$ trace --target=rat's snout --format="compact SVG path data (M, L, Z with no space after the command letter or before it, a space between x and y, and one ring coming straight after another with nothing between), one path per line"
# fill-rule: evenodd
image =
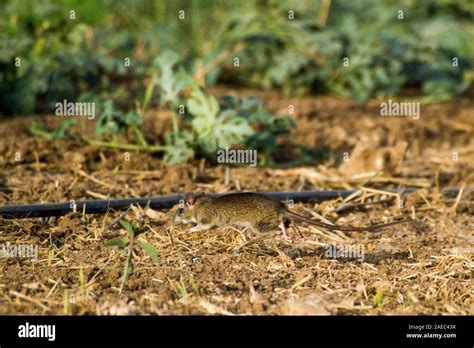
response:
M183 220L184 210L182 207L177 210L175 215L174 222L175 225L179 224L184 223Z
M189 212L188 214L185 209L181 207L177 211L174 219L174 223L175 225L182 224L187 224L193 222L194 219L193 218L189 216Z

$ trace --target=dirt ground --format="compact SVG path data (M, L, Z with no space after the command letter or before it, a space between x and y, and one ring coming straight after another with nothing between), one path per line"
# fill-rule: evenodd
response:
M97 215L71 214L60 218L10 220L0 219L0 244L33 244L39 246L37 259L0 258L0 314L158 314L162 315L207 314L242 315L321 314L371 315L376 314L441 314L474 315L474 193L467 188L474 186L474 98L472 93L450 103L422 105L420 119L379 116L380 101L375 100L365 105L357 105L345 100L327 96L291 98L268 92L236 89L224 86L211 90L216 95L257 95L264 99L267 107L277 114L288 113L288 105L293 105L297 127L282 142L315 147L328 154L327 158L311 165L294 168L231 168L226 182L225 168L213 166L203 159L190 164L164 167L158 154L130 154L130 161L125 160L124 152L61 140L53 143L31 136L26 128L33 118L8 119L0 122L0 204L40 203L90 199L137 197L183 193L200 189L209 192L252 191L287 191L333 189L361 189L360 193L345 201L341 199L319 203L295 204L292 211L316 218L318 214L337 224L363 226L371 223L388 222L402 215L414 218L417 222L393 226L377 233L355 232L346 233L325 231L301 224L306 239L287 243L279 235L239 248L254 237L250 232L227 228L201 233L189 233L189 226L173 226L173 211L160 212L139 208L131 209L125 218L139 226L147 226L151 229L139 237L153 244L159 253L156 263L137 245L133 250L134 271L120 294L120 279L125 259L114 247L105 245L105 240L127 234L118 224L108 230L107 225L120 216L120 212ZM152 110L147 113L144 125L146 138L158 143L171 124L170 113ZM329 245L358 247L364 258L328 255ZM418 188L419 192L404 196L380 194L379 189ZM443 199L440 187L465 187L461 196ZM73 132L84 135L93 129L92 122L82 118ZM47 125L52 127L61 120L49 115Z

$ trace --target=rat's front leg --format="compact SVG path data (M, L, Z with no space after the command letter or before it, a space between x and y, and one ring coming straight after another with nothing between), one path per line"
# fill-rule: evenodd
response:
M197 224L197 225L191 228L190 231L191 232L207 231L208 230L212 228L212 225L210 224Z
M291 243L291 239L287 231L287 227L284 221L281 221L281 222L278 226L281 230L282 231L284 240L285 240L290 243Z

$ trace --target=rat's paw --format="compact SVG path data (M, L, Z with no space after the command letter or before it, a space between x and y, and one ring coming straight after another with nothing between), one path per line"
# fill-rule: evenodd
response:
M188 231L192 232L192 233L201 231L201 227L199 226L195 226L193 227Z
M204 225L205 224L198 224L190 229L190 232L195 232L206 231L212 228L212 225L208 224Z

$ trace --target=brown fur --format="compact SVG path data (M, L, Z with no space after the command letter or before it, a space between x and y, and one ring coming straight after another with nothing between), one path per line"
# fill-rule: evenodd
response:
M204 225L212 225L212 227L222 227L232 225L236 226L249 227L259 231L264 232L276 229L281 218L281 212L286 209L285 205L278 201L272 200L262 195L253 193L233 193L216 198L208 196L204 196L196 200L192 206L187 205L182 215L182 219L195 222Z

